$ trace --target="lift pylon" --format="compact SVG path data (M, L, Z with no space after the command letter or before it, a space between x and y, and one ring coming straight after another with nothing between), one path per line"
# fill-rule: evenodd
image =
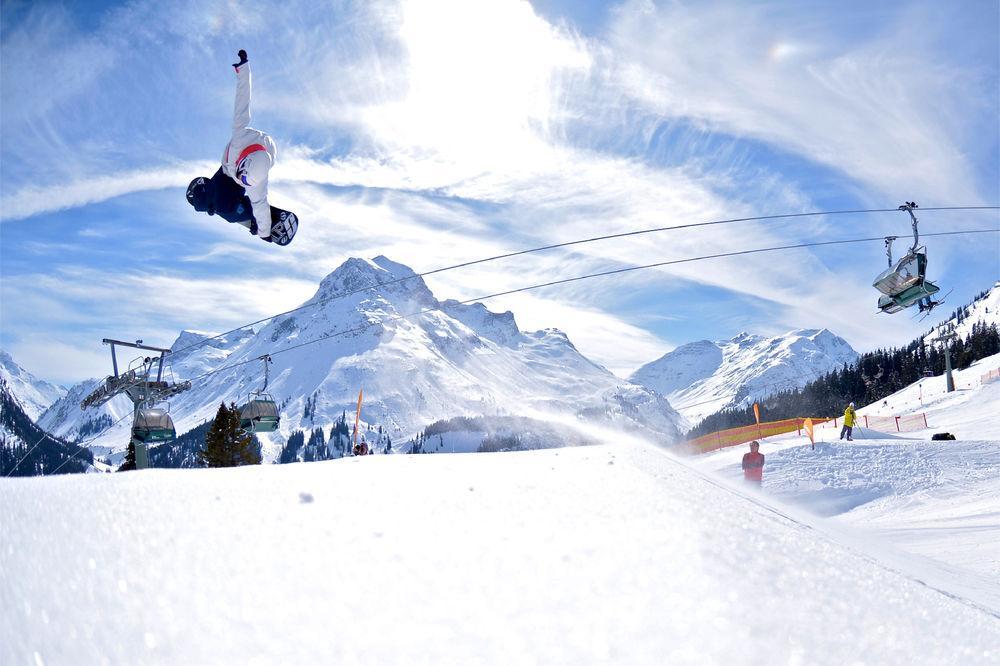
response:
M132 443L135 447L136 467L140 469L148 466L148 452L147 445L154 442L171 441L176 435L170 414L164 409L155 408L156 404L165 402L171 397L191 388L191 381L176 382L164 380L164 357L171 350L142 344L141 340L130 342L104 338L101 343L111 345L114 375L110 376L81 402L82 409L100 406L120 394L126 394L133 403ZM158 352L158 356L148 356L141 359L139 364L120 373L115 346ZM151 378L155 366L155 379Z

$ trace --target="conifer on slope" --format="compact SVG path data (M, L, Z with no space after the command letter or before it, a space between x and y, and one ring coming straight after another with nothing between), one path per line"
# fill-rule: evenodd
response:
M223 401L216 415L213 425L206 434L205 447L200 455L203 465L210 467L229 467L262 463L259 446L254 437L240 428L240 419L239 410L233 402L228 408Z

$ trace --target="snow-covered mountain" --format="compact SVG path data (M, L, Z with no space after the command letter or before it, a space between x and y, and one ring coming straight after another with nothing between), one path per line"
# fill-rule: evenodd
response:
M169 362L174 378L192 380L194 387L172 399L169 408L180 434L214 416L220 401L243 403L250 391L263 386L263 354L272 355L268 392L280 403L283 417L280 432L263 438L265 460L272 460L291 431L330 425L346 411L353 412L359 390L364 389L363 421L380 425L398 441L413 435L432 421L456 416L510 414L541 418L584 418L653 433L661 442L679 436L679 417L661 395L625 382L583 356L560 330L521 332L511 312L493 313L482 305L437 300L423 281L407 267L380 256L373 260L349 259L323 280L304 310L276 318L256 332L246 331L213 340L203 333L184 331L173 344ZM41 425L65 437L76 438L115 423L87 445L100 454L103 447L119 452L127 443L131 403L121 395L98 409L82 412L78 402L98 384L98 379L75 386L43 415Z
M51 405L67 393L66 389L35 377L29 372L20 366L7 351L0 350L0 377L6 382L7 388L17 399L25 413L33 420L37 420L42 413Z
M86 471L93 462L89 452L49 436L36 424L4 377L0 377L0 476L14 475L29 476L55 472L70 473Z
M686 344L643 366L631 375L629 381L657 391L667 397L671 404L693 425L709 414L734 403L746 404L781 390L799 387L835 368L857 360L858 354L846 341L824 328L794 330L779 336L767 337L742 333L730 340L716 342L704 340Z
M935 326L924 338L925 342L929 342L946 333L955 332L962 339L966 338L971 332L974 325L980 323L1000 325L1000 280L994 286L979 295L969 304L960 308L947 320Z

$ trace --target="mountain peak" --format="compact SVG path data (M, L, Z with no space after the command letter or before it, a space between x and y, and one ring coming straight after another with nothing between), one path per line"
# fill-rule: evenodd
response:
M323 279L314 299L334 298L351 293L366 291L376 291L384 296L404 297L426 305L436 305L436 300L424 282L411 268L380 255L372 260L355 257L349 258Z
M694 423L708 414L726 406L750 398L760 398L780 390L803 385L810 380L855 359L857 354L846 341L824 328L820 329L796 329L780 335L768 337L742 332L727 342L713 343L702 341L686 344L637 370L629 379L666 395L677 410Z
M441 302L441 308L446 314L460 321L479 335L501 345L510 346L520 337L521 333L512 312L494 313L481 303L464 304L452 299Z
M730 340L731 343L741 346L750 346L757 343L762 339L761 336L755 335L745 331L742 331Z
M16 399L25 412L32 420L36 420L47 407L67 393L66 389L35 377L28 371L21 367L13 357L4 350L0 350L0 377L6 384L8 390Z

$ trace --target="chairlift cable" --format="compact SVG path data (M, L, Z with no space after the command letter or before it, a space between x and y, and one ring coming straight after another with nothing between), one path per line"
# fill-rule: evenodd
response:
M875 237L821 241L719 253L688 258L671 260L592 273L518 288L458 301L456 305L465 305L523 292L595 278L660 267L723 258L814 247L884 241L884 236ZM269 357L297 349L329 339L363 331L387 321L400 321L443 309L439 306L401 315L397 315L342 331L325 335L287 348L265 353L262 357ZM193 382L219 373L261 360L262 356L258 356L213 370L194 377L189 381ZM1000 229L982 229L978 230L964 230L923 234L927 237L965 235L988 233L999 233ZM46 433L39 440L14 466L6 476L10 475L45 438L51 436ZM357 290L351 293L375 288L429 274L425 273ZM103 432L76 444L82 450L82 444L102 436ZM65 463L74 458L68 456L51 474L57 472ZM110 426L113 427L125 419L127 414ZM184 348L184 350L196 346L200 343ZM329 299L341 297L349 294L343 294ZM449 269L438 269L437 273ZM793 214L801 216L806 214Z
M4 477L9 477L32 452L47 438L57 442L56 438L50 434L43 431L43 435L39 439L22 457ZM81 451L84 449L83 444L101 437L107 430L114 427L127 418L130 414L125 414L105 430L87 439L81 441L74 444L69 442L66 444L72 444L78 447ZM43 473L43 477L54 474L64 465L70 460L76 460L75 453L70 455L52 471L47 473Z
M94 440L103 435L109 430L113 428L126 419L130 415L126 413L107 429L89 439L88 439L76 444L82 452L84 449L83 443ZM58 472L58 470L70 460L76 458L68 457L51 472L44 475L53 475Z
M901 209L897 208L857 209L778 214L725 219L651 228L598 236L514 251L459 263L339 293L280 313L274 314L199 341L177 350L172 350L171 354L177 354L238 331L290 314L362 292L374 290L415 279L476 265L533 253L602 241L668 231L737 223L741 222L773 220L830 215L862 214L892 212L897 213ZM921 208L922 211L1000 210L1000 206L945 206Z
M476 297L453 303L452 305L466 305L523 292L595 278L678 264L689 263L713 259L815 247L883 241L883 236L874 237L821 241L735 251L659 262L637 266L631 266L541 283ZM339 332L331 333L280 350L267 352L269 356L277 355L333 338L364 331L374 326L391 321L399 321L437 311L443 311L442 306L420 309L408 314L394 315L390 317ZM238 362L195 376L189 381L194 382L218 373L258 361L259 357ZM999 229L964 230L924 234L928 237L964 235L990 233L1000 233Z

